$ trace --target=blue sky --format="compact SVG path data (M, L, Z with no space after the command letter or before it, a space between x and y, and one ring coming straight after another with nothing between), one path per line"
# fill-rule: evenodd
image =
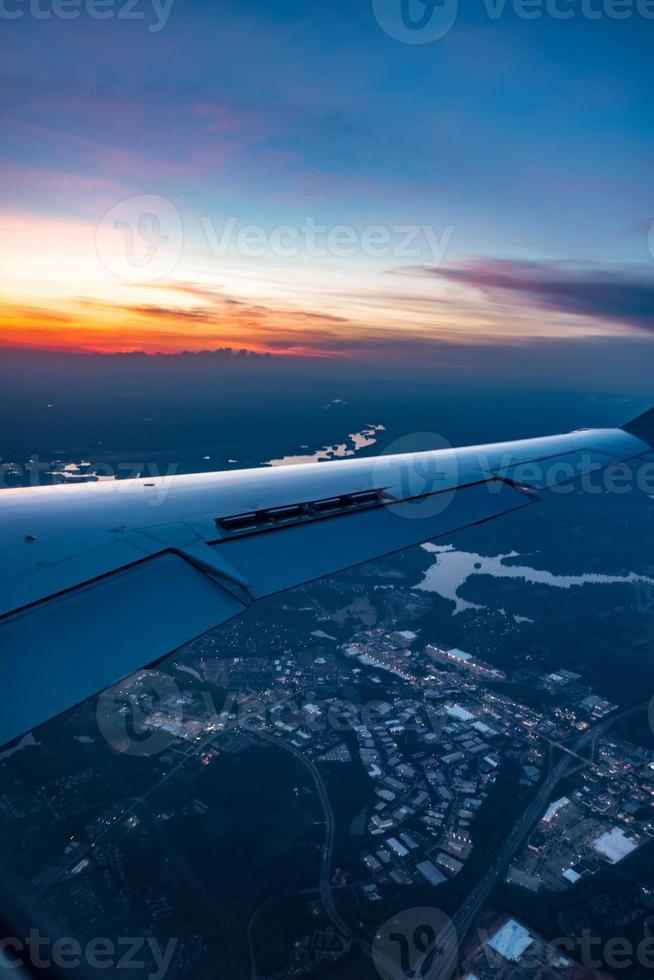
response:
M104 0L106 19L95 19L89 0L63 0L74 20L57 17L59 0L4 0L1 124L3 139L0 221L3 225L0 336L5 342L99 349L175 349L236 342L262 349L340 355L373 341L435 338L501 343L508 338L651 334L654 329L654 284L649 232L654 213L651 185L654 6L646 0L548 0L548 4L466 0L446 35L430 44L401 43L379 25L404 1L174 0L169 10L149 0ZM179 217L180 242L168 264L132 276L111 250L96 238L108 212L136 222L143 197L170 203ZM344 226L349 248L310 248L307 221L329 232ZM293 247L280 250L270 238L280 226L294 228ZM387 248L367 249L366 229L385 228ZM244 249L238 231L258 227L263 247ZM225 250L214 247L229 218L235 230ZM416 231L410 250L401 247L406 227ZM406 0L417 17L426 10L422 0Z

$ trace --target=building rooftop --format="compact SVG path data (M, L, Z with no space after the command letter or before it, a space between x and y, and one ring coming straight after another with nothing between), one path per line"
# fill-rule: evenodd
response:
M396 838L392 837L386 841L387 845L397 856L402 857L406 856L408 852L407 848L402 845Z
M571 802L568 797L562 797L550 805L543 818L544 823L550 823L559 812Z
M596 839L593 844L593 848L609 860L613 864L617 863L632 852L638 847L638 843L626 835L624 831L621 827L615 827L610 831L606 832Z
M461 721L474 721L475 717L471 712L456 703L454 706L445 706L445 711L449 716Z
M425 860L420 862L416 865L417 869L430 884L435 886L444 882L448 879L438 870L432 862L428 860Z
M494 935L488 943L489 946L507 960L511 962L517 962L522 954L534 941L527 930L517 922L511 919L506 922Z

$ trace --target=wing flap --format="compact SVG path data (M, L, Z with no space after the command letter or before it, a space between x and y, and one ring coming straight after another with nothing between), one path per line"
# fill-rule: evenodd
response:
M0 745L12 739L96 693L118 679L165 656L169 652L245 610L244 605L215 582L178 556L167 552L30 607L0 621L0 671L2 678L2 710L0 714Z
M212 546L212 550L227 560L255 599L261 598L403 549L526 506L536 499L500 479L409 501L392 502L362 511L223 541Z

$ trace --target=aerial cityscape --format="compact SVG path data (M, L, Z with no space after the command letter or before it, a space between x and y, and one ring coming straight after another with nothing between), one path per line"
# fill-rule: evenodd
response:
M654 132L654 0L0 0L0 980L644 980L654 974Z
M649 695L611 700L612 678L578 672L538 646L549 627L510 610L515 601L525 606L525 580L557 597L570 596L569 611L583 623L582 594L587 595L591 616L601 590L621 590L622 602L648 614L654 583L646 574L577 576L575 586L538 585L536 557L503 563L518 570L489 609L502 578L493 577L488 557L476 555L479 577L436 577L453 555L466 560L462 536L449 543L430 544L291 592L200 638L153 670L139 672L0 754L3 866L42 918L83 942L97 935L150 937L136 960L144 977L184 977L378 976L376 950L382 924L416 909L436 909L453 925L461 977L520 976L536 969L549 976L611 976L623 961L634 976L647 975L654 949L654 888L649 884L654 826L654 738L648 724ZM59 480L93 479L87 468L64 463ZM453 638L468 636L469 650L453 644ZM522 656L506 655L517 640ZM433 961L425 976L438 976Z

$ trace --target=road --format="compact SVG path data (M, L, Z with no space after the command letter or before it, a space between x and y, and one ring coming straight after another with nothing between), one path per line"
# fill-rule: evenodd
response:
M610 730L615 723L647 707L647 701L620 712L591 727L569 746L561 745L564 755L550 773L515 824L493 862L452 917L459 945L464 941L496 884L506 873L515 855L542 816L558 783L585 762L581 754L589 742ZM316 765L298 750L263 732L257 731L259 737L291 753L310 771L325 814L326 829L322 853L319 890L323 905L333 925L356 946L370 957L372 948L368 941L349 927L337 910L332 893L331 870L335 830L334 815L322 777ZM387 971L389 977L399 976L399 969L396 963L389 963ZM449 937L445 933L435 938L434 945L444 944Z
M309 771L315 784L325 817L325 837L321 851L321 863L319 887L320 896L326 912L331 921L338 931L360 945L361 941L340 916L333 899L331 881L331 867L333 852L335 832L335 820L333 811L323 779L316 765L301 752L294 747L257 729L252 732L262 739L290 753L302 763ZM366 944L369 951L370 946Z
M591 727L573 743L572 747L561 746L565 749L565 754L549 775L511 831L495 860L453 917L459 943L463 942L497 881L505 875L515 854L531 832L548 803L555 787L564 778L571 773L575 765L579 766L579 756L588 743L598 736L611 729L616 722L646 707L647 702L627 709Z

